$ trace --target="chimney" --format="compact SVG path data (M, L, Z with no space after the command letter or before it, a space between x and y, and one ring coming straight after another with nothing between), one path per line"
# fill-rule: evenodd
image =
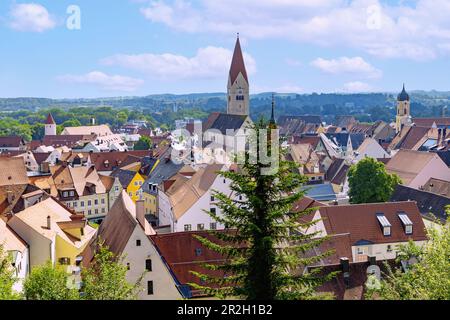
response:
M370 266L375 265L376 265L376 256L368 256L368 261Z
M50 230L51 228L51 217L49 216L47 216L47 229Z
M141 224L142 228L145 228L145 213L144 200L139 200L137 201L136 202L136 217L137 221Z
M41 172L44 173L49 173L50 171L49 163L45 161L41 163Z
M340 259L340 263L342 272L343 272L344 282L347 288L349 287L350 281L349 263L349 259L345 257L344 257Z
M8 190L7 193L7 200L9 204L13 204L11 203L13 202L15 197L14 196L13 192L10 190Z

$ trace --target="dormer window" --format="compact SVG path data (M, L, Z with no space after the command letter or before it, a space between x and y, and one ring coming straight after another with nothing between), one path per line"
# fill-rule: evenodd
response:
M398 214L398 216L400 219L404 228L405 232L405 234L410 235L413 233L413 224L412 222L406 213L402 212Z
M384 237L385 236L390 236L391 234L391 228L392 226L384 214L380 213L378 214L377 215L377 219L382 229Z

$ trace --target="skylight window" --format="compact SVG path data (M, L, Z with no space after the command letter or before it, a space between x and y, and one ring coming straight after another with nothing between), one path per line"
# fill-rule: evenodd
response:
M399 213L398 216L400 219L404 227L405 231L406 234L409 235L413 233L413 224L412 222L406 213L402 212L403 213Z
M377 214L377 218L382 228L384 237L385 236L390 236L391 234L391 226L392 226L384 214L380 213L381 214Z

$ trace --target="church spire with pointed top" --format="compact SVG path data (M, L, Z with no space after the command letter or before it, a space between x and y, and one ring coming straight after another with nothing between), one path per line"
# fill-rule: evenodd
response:
M239 33L237 33L237 37L232 59L229 73L228 88L227 111L228 114L241 115L249 115L249 83L242 50L240 43Z
M269 123L269 127L273 129L276 128L275 113L275 96L273 92L272 95L272 103L271 114L271 118Z

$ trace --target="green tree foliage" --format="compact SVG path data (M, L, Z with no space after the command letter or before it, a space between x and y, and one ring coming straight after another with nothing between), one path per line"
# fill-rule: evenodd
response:
M54 267L51 262L48 262L44 265L32 268L31 272L24 284L24 292L26 299L31 300L75 300L79 298L79 293L74 289L70 289L68 286L70 280L69 275L62 266L58 266Z
M413 257L419 262L410 265L406 272L400 269L393 270L387 266L388 272L384 275L379 288L371 289L367 294L369 298L388 300L450 300L450 219L445 224L437 227L431 228L428 232L429 242L422 247L418 247L412 242L401 248L401 254L398 260Z
M94 257L93 261L89 267L82 270L83 288L82 286L83 299L88 300L136 300L142 277L134 284L128 283L126 279L127 267L123 264L123 260L117 257L99 240L98 248Z
M136 142L134 146L134 150L147 150L151 149L152 145L152 141L150 137L146 136L141 136L138 142Z
M15 300L19 298L18 294L14 292L13 287L16 280L14 268L12 267L10 255L5 251L3 246L0 242L0 300Z
M348 174L350 202L353 204L385 202L389 200L396 186L402 182L397 175L387 173L384 164L372 158L366 158L351 167Z
M300 222L301 217L311 212L312 210L292 212L293 204L305 195L299 187L306 182L305 178L298 174L298 164L284 160L282 148L273 150L279 159L279 169L272 172L264 172L269 166L258 160L256 164L251 164L249 151L245 153L246 162L238 172L220 172L223 177L231 180L231 187L234 192L249 200L243 201L230 198L228 194L214 192L221 212L220 216L214 213L208 212L213 219L229 227L229 232L211 232L218 240L209 240L203 237L195 237L207 247L221 254L227 261L223 264L205 264L204 268L227 275L218 277L196 272L191 272L207 283L208 286L191 285L196 288L221 297L234 296L251 300L296 299L307 299L320 298L315 292L316 287L334 275L317 276L323 270L319 268L308 274L301 273L304 267L318 262L331 252L315 255L305 255L326 240L326 238L314 238L317 234L304 235L302 231L314 225L317 221L306 223ZM267 124L262 120L255 125L256 132L263 132L267 130ZM268 144L269 155L272 151L270 144Z
M67 120L60 125L65 128L68 127L77 127L82 125L80 121L76 119L69 119L71 120Z

